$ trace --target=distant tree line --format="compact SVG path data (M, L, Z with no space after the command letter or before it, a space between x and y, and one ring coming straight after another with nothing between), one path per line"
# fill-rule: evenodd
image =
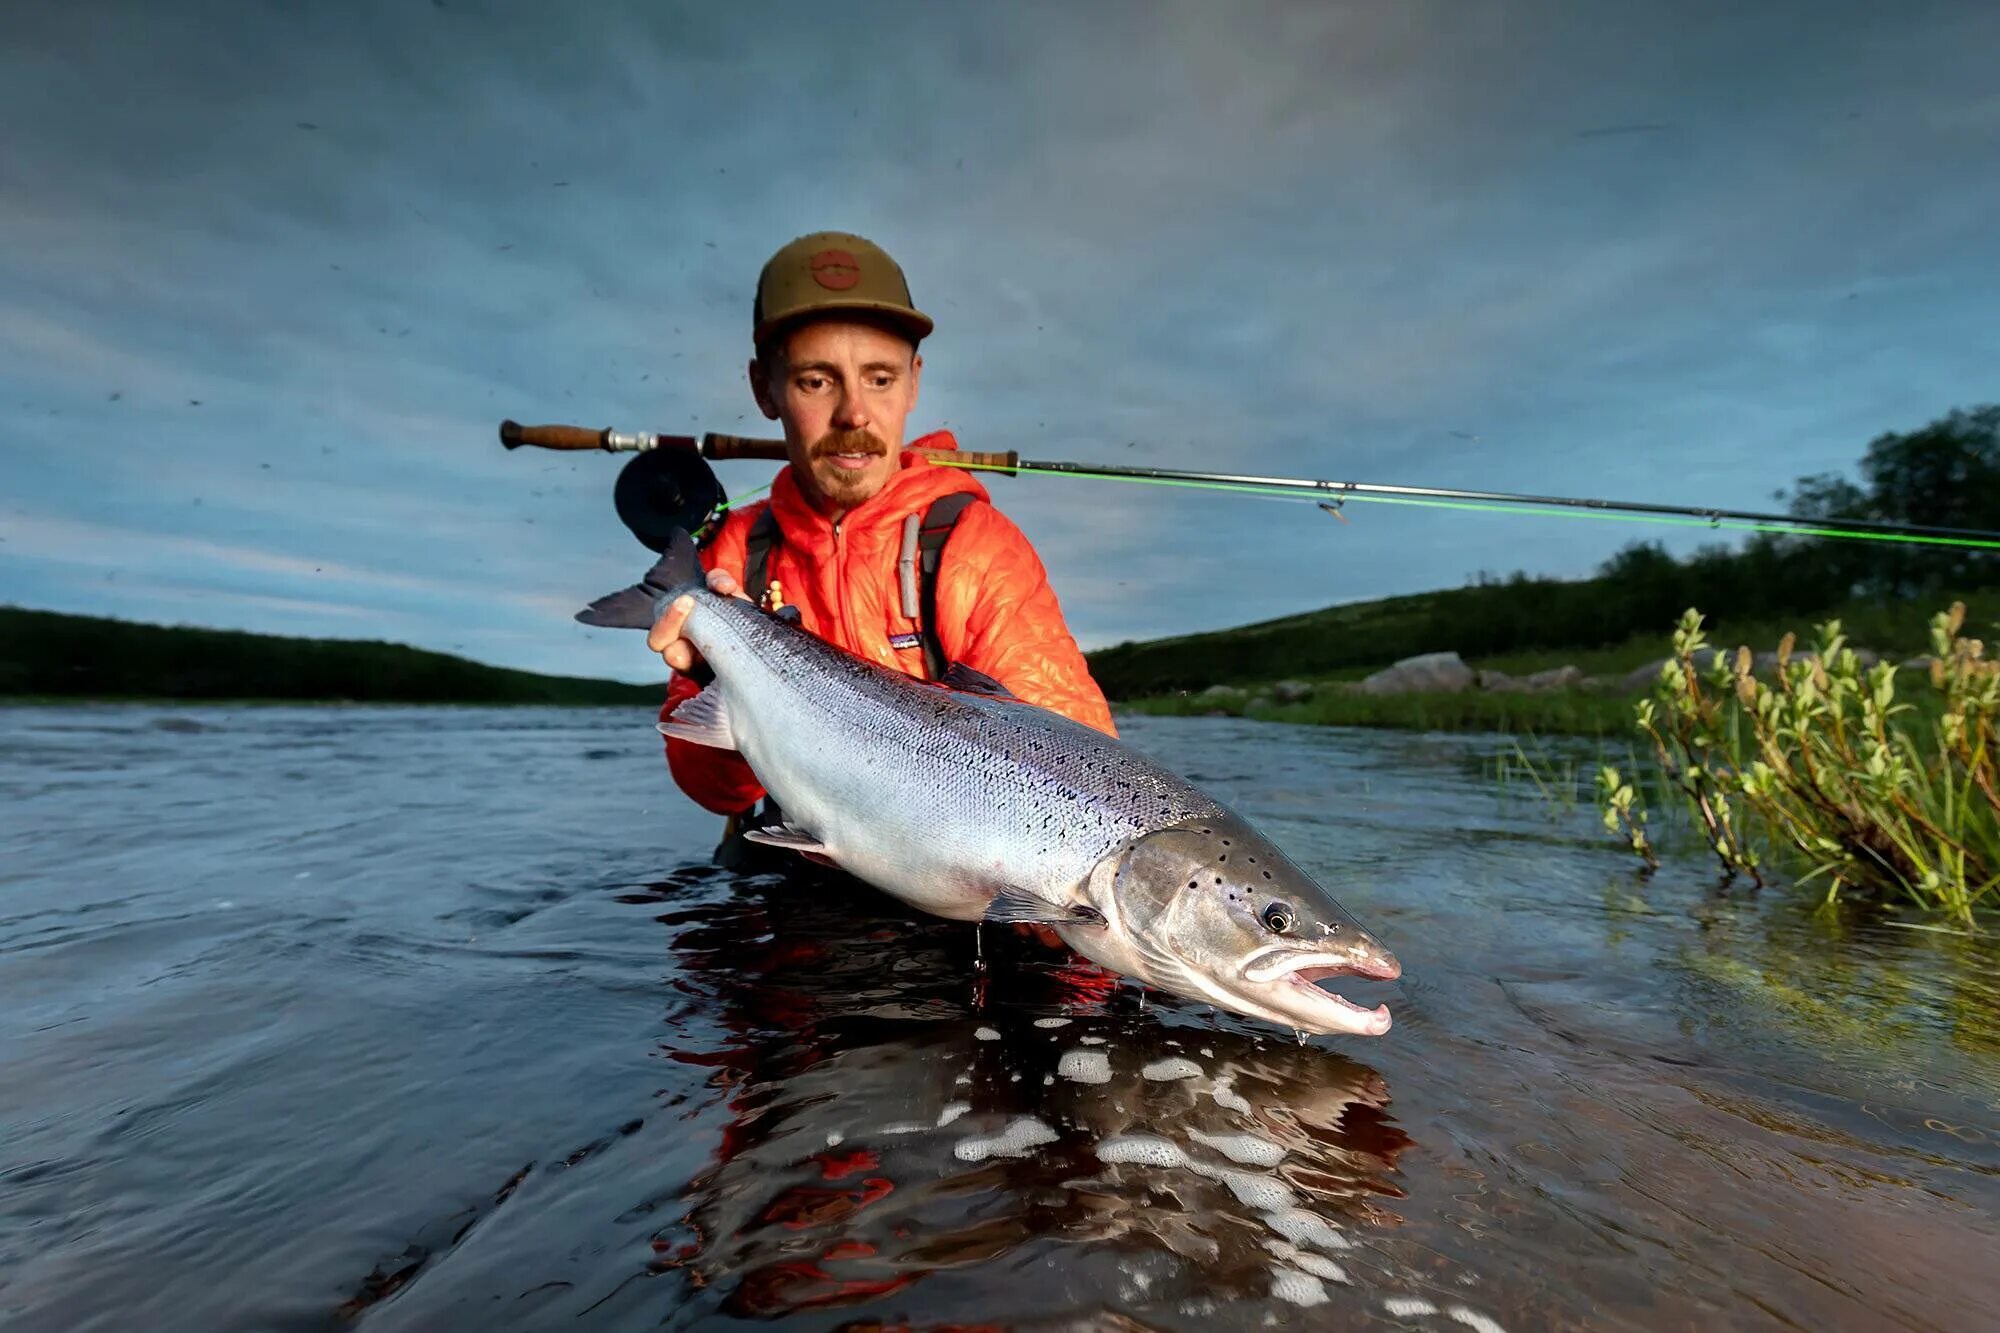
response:
M1736 547L1716 542L1678 559L1654 541L1629 544L1603 563L1593 579L1564 581L1517 572L1503 580L1483 573L1465 588L1338 607L1212 634L1120 645L1090 654L1092 671L1112 698L1128 698L1226 682L1321 674L1449 649L1472 658L1528 651L1609 647L1649 632L1665 636L1684 609L1698 606L1712 623L1786 615L1811 616L1857 598L1910 599L1945 590L1969 591L2000 586L2000 550L1758 533ZM1794 517L1825 521L1872 520L1957 529L2000 531L2000 404L1952 412L1913 432L1885 434L1868 444L1857 483L1834 473L1805 476L1777 497Z
M483 665L457 657L385 642L303 639L241 632L139 624L120 620L0 607L0 696L101 697L436 703L659 705L665 685L641 686L606 680L550 676Z

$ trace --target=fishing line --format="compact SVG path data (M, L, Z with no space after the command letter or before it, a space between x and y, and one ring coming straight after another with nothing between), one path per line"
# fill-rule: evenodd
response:
M1807 519L1758 521L1720 516L1702 517L1667 514L1621 513L1598 507L1555 507L1525 503L1505 503L1400 495L1381 495L1346 489L1341 483L1303 484L1285 487L1187 478L1131 475L1074 467L1051 468L1024 461L1010 465L977 463L952 459L940 453L930 458L937 465L976 471L1018 472L1193 489L1313 502L1338 517L1340 508L1350 501L1451 510L1662 524L1677 526L1960 548L2000 550L2000 538L1845 528Z

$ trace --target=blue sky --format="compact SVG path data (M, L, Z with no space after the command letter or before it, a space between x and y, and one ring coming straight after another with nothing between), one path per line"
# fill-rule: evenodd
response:
M573 625L574 609L641 572L649 557L614 518L615 458L502 451L500 418L683 432L763 428L744 380L752 283L773 248L814 229L857 230L891 249L937 324L914 426L1025 455L1757 507L1801 473L1851 467L1870 438L2000 394L2000 5L1471 3L719 6L486 2L266 6L202 3L15 7L0 66L0 602L179 623L407 642L528 669L651 680L662 673L636 636ZM1674 529L1368 507L1340 526L1309 506L1026 477L989 484L1037 544L1084 646L1239 623L1349 600L1458 584L1478 569L1580 575L1635 535L1694 543ZM771 464L722 464L732 493L766 482Z

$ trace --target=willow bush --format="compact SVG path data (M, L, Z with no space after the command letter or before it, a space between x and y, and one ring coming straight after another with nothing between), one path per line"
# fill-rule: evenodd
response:
M1987 658L1981 640L1963 637L1965 605L1957 603L1931 620L1932 657L1910 698L1899 698L1899 667L1887 661L1865 668L1834 619L1816 627L1816 651L1798 655L1790 633L1780 642L1770 682L1757 676L1748 647L1729 655L1709 653L1698 610L1684 613L1652 696L1636 704L1636 726L1651 742L1667 790L1679 793L1724 870L1764 884L1768 866L1779 861L1803 886L1824 879L1829 902L1846 889L1881 898L1908 897L1972 926L1975 911L2000 902L2000 792L1996 792L1996 711L2000 711L2000 663ZM1604 766L1596 783L1606 827L1655 865L1642 799L1617 767Z

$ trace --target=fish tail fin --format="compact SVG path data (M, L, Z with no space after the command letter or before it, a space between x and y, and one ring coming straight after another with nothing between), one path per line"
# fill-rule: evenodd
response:
M581 624L607 628L651 629L665 601L707 587L696 542L685 530L674 529L659 559L638 584L596 599L574 617Z

